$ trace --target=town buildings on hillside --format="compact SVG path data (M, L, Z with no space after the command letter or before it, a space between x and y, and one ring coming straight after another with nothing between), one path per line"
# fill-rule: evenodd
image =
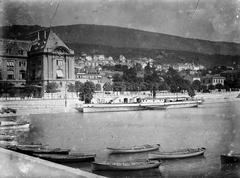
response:
M90 55L82 53L82 56L75 56L74 51L69 48L52 30L51 28L47 28L31 33L31 41L0 39L0 81L8 81L13 83L16 87L20 88L27 84L32 84L39 88L40 91L39 96L43 96L45 91L45 87L48 83L53 82L57 83L59 86L60 92L63 96L66 92L67 85L71 83L74 84L77 80L83 83L87 81L91 81L95 84L100 84L102 88L106 82L110 82L114 73L113 71L107 71L109 72L102 71L102 66L113 66L118 64L125 65L129 68L137 65L143 69L147 66L154 66L156 70L160 70L167 71L171 67L182 73L186 80L192 82L195 80L199 80L204 85L216 84L219 83L224 84L224 80L233 80L240 77L240 71L227 71L220 74L222 75L208 75L200 78L197 72L198 70L205 69L204 66L191 63L166 64L160 65L154 64L154 60L150 58L145 57L137 59L128 59L121 55L120 55L118 60L114 61L111 56L106 57L104 54L96 54ZM143 70L139 70L137 74L139 78L144 76ZM188 70L188 73L184 72Z

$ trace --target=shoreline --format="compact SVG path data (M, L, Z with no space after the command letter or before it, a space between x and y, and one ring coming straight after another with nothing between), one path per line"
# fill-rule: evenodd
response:
M5 117L30 115L31 114L47 114L62 113L66 113L79 112L75 109L76 105L82 104L81 103L78 99L68 99L67 102L63 99L41 99L43 100L36 99L32 99L30 100L2 100L0 107L8 107L12 108L17 109L17 113L15 114L11 113L7 114L0 114L0 118ZM232 92L214 93L197 93L194 98L203 99L205 103L220 102L226 102L231 101L240 100L240 98L236 98L240 93L240 92L236 91ZM167 97L165 94L163 97ZM158 95L157 97L162 97Z

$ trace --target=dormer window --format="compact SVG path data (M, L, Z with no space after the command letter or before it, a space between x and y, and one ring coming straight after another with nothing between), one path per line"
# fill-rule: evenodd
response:
M18 50L18 54L20 55L23 55L23 50Z
M7 47L6 52L7 54L11 54L12 52L12 50L8 48Z

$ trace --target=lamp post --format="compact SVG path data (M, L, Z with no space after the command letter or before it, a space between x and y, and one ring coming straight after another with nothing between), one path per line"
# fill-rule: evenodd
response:
M65 107L67 107L67 88L68 84L67 86L68 82L69 81L66 81L65 86L65 97L64 95L65 103Z

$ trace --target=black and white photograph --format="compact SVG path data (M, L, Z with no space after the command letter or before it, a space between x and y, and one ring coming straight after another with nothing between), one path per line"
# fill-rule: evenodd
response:
M0 0L0 178L139 178L213 178L217 177L232 178L240 177L240 0Z

